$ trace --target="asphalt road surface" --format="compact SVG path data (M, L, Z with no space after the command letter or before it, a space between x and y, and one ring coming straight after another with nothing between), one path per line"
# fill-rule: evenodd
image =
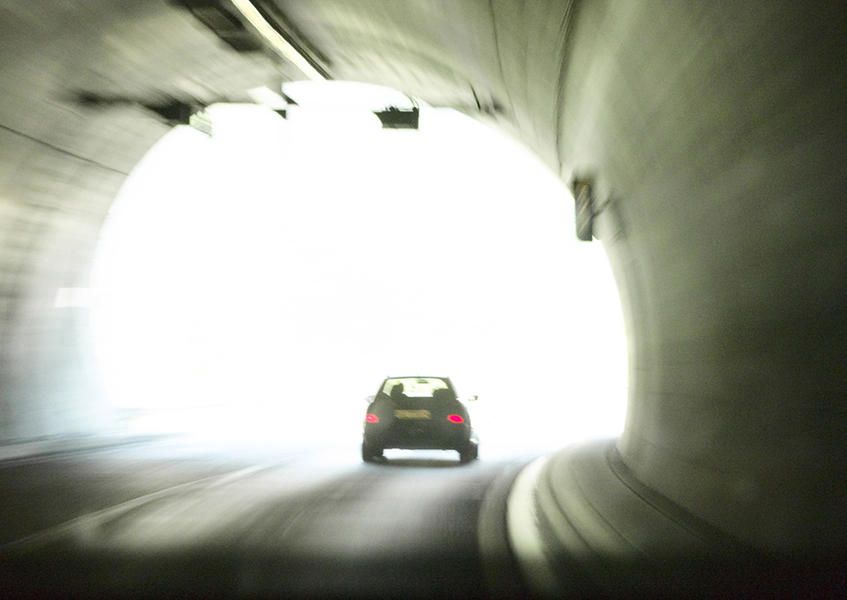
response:
M511 479L526 459L483 460L462 466L453 453L398 453L383 464L362 464L356 447L232 455L183 447L170 442L0 463L0 595L70 594L75 595L303 596L314 597L392 596L397 597L479 597L527 595L505 543L505 498Z

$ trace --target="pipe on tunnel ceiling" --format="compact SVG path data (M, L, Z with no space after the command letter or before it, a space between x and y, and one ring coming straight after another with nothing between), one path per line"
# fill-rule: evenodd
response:
M303 50L294 46L288 38L279 31L257 7L251 0L229 0L246 20L263 39L269 44L271 48L283 58L291 62L309 79L315 81L322 81L328 78L326 72L319 66L315 60L305 54Z

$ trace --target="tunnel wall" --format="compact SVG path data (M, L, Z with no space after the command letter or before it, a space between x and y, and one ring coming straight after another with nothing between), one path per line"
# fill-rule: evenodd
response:
M2 181L2 238L0 252L3 257L2 274L3 312L0 318L2 413L0 417L0 438L13 440L72 433L86 433L105 425L101 399L89 373L93 366L86 347L87 310L84 305L73 305L75 298L60 298L61 291L88 287L87 267L92 261L101 223L133 160L139 159L146 146L142 143L134 156L119 156L132 150L115 141L139 123L112 119L86 120L74 115L42 116L38 133L30 134L33 129L4 118L0 138L3 167L9 171ZM114 167L97 155L108 155ZM153 143L149 133L139 139Z
M626 427L619 446L625 462L640 480L700 517L757 546L785 551L843 545L845 500L840 474L845 472L845 395L847 343L847 238L843 232L847 119L841 97L847 83L844 11L834 3L804 6L788 3L585 3L580 4L568 59L559 136L563 171L595 173L602 187L599 229L624 297L630 343L630 397Z
M0 2L0 273L0 443L69 434L89 434L108 430L112 423L98 386L88 332L89 304L84 298L99 233L114 199L130 170L171 126L139 104L181 100L242 99L247 88L279 81L279 71L263 54L237 55L184 11L163 2L122 2L111 0L65 3L40 0L25 2ZM95 109L74 100L82 92L128 100ZM61 289L79 289L79 301L63 302Z

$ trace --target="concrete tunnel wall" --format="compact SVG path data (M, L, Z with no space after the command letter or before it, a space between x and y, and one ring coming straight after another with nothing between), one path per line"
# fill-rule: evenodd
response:
M601 231L624 294L630 341L630 401L625 431L618 445L624 460L638 479L707 521L756 546L788 551L799 546L820 550L844 544L845 466L847 357L847 239L843 231L847 118L838 98L845 85L844 15L837 7L744 3L698 6L682 3L622 7L615 12L587 2L576 25L563 104L561 161L570 168L598 173L612 204L601 215Z
M113 199L132 168L170 127L155 113L130 103L92 109L74 100L75 93L86 92L156 103L176 98L209 102L218 99L246 100L245 90L262 84L277 85L284 73L262 54L237 55L184 10L158 2L121 2L112 0L60 3L44 0L33 2L0 2L0 260L0 441L9 442L47 436L94 433L110 425L96 379L87 334L88 310L84 307L55 307L59 288L86 288L100 230Z
M845 174L845 18L839 4L754 3L514 2L314 2L277 2L302 35L324 54L332 77L386 84L432 102L491 118L525 142L567 181L575 172L595 174L599 188L598 234L607 249L621 292L630 343L630 397L626 430L618 444L624 463L641 482L720 530L759 548L782 550L844 546L846 442L847 236L843 234ZM280 75L265 55L237 55L184 12L166 4L102 1L73 5L4 3L0 20L0 158L2 343L0 436L7 440L83 430L93 399L76 315L52 308L57 287L84 286L98 229L125 174L165 128L144 110L128 107L92 113L62 99L69 88L140 94L236 94Z

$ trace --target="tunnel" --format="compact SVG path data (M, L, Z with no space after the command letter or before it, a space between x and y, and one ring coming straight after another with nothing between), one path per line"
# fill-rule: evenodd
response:
M798 588L844 581L847 442L847 240L842 197L847 186L847 116L843 98L847 83L847 14L839 2L632 2L605 0L468 1L217 0L38 2L0 4L0 341L0 444L96 433L103 396L94 378L84 305L56 309L57 294L86 289L99 235L114 198L131 170L160 137L212 103L250 101L247 90L303 79L332 79L386 85L435 106L453 108L497 126L533 151L578 196L584 243L603 244L618 285L627 333L629 389L625 429L618 439L565 448L524 467L509 484L505 541L527 586L540 595L628 594L702 581L687 570L693 564L719 565L740 590L779 588L776 573L788 567ZM709 582L726 584L711 568Z

